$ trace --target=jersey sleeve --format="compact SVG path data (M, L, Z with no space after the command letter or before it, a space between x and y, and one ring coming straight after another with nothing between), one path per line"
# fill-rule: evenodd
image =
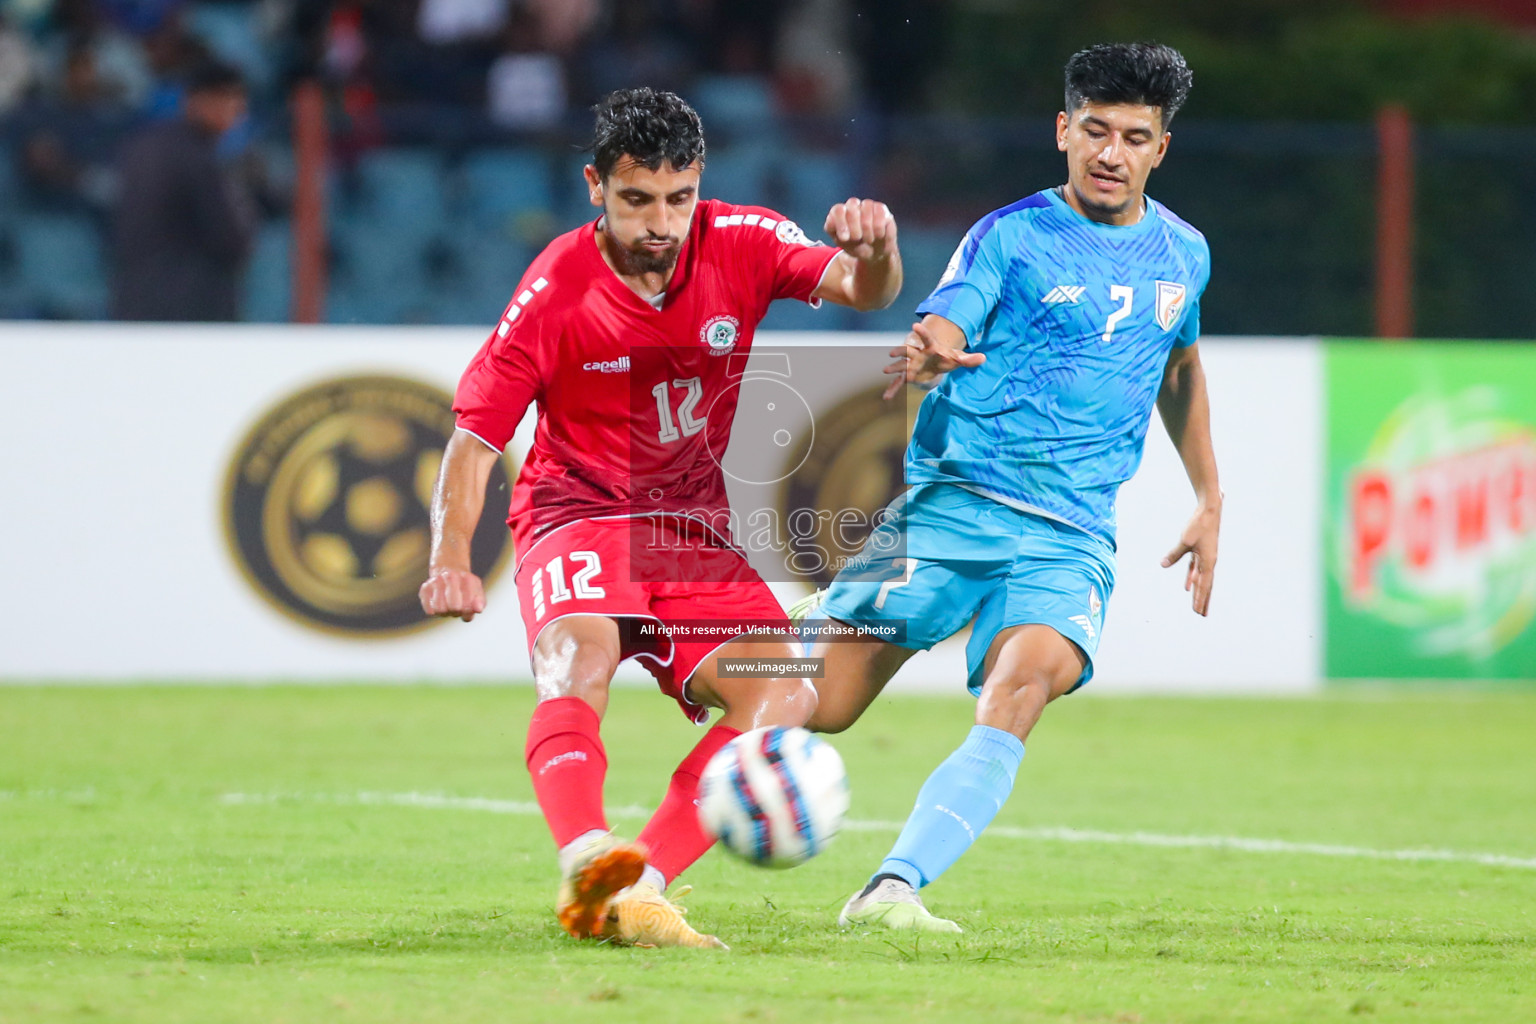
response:
M540 352L547 332L545 318L527 311L519 299L513 299L498 325L470 363L460 380L454 400L457 427L474 435L491 448L500 451L508 444L527 409L541 394Z
M742 207L717 219L716 225L743 232L742 239L746 244L744 259L750 261L760 280L766 283L769 301L788 298L819 306L820 300L813 295L840 250L811 240L795 222L770 209Z
M934 291L919 306L916 314L920 317L931 313L945 318L960 327L969 342L975 343L983 326L1002 296L1007 264L1002 248L1000 228L992 217L972 227L958 247Z
M1200 279L1187 312L1173 343L1173 348L1185 348L1193 344L1198 340L1201 329L1201 301L1210 277L1210 257L1208 247L1203 250L1203 257Z

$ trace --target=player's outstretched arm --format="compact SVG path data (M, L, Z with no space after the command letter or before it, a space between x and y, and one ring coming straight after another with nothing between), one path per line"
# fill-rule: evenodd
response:
M435 488L431 512L432 540L428 579L420 586L419 595L424 612L438 616L458 616L468 623L487 606L482 581L471 570L471 542L482 512L487 481L499 454L468 432L459 429L450 437Z
M1184 588L1193 593L1192 604L1195 613L1207 616L1216 562L1223 497L1219 485L1217 468L1211 438L1208 394L1197 343L1174 349L1169 357L1157 401L1159 412L1195 491L1198 504L1177 545L1161 560L1164 568L1170 567L1187 555L1191 555Z
M884 203L851 198L830 208L825 225L826 232L843 251L837 255L814 294L818 298L866 312L889 307L901 290L903 273L897 242L896 220Z
M966 351L967 340L962 329L951 321L936 314L929 314L920 322L914 324L903 344L889 351L893 361L884 368L884 374L897 375L887 387L883 397L889 399L896 397L904 383L912 383L922 387L931 387L943 375L959 367L975 367L985 362L985 354Z

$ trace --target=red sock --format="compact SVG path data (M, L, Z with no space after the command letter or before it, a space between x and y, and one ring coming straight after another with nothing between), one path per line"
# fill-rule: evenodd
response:
M674 772L668 791L662 803L636 840L648 850L648 864L660 870L669 883L705 853L715 841L704 833L698 822L697 805L700 777L710 758L741 731L724 725L717 725L710 729Z
M540 702L529 725L525 756L536 797L558 847L562 847L589 830L608 828L603 807L603 786L607 767L605 751L598 733L600 720L595 710L581 698L565 697Z

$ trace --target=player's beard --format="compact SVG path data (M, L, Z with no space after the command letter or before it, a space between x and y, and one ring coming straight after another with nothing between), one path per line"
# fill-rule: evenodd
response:
M647 237L631 246L620 240L607 225L606 220L602 227L610 242L609 251L618 272L624 276L639 276L649 274L667 274L674 268L680 252L681 242L675 239L667 249L660 252L654 252L644 247L644 242L652 239Z

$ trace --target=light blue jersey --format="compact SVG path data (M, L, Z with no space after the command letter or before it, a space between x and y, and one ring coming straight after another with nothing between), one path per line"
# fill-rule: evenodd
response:
M986 215L967 233L940 282L917 312L942 316L962 328L971 350L987 355L982 366L954 370L922 403L905 461L908 484L954 483L1012 507L1057 519L1114 544L1116 493L1140 464L1146 432L1170 350L1195 343L1200 330L1199 302L1210 275L1209 249L1201 233L1149 198L1143 218L1133 226L1104 226L1074 211L1053 188Z
M902 645L924 650L974 621L967 652L970 690L980 693L986 656L997 633L1014 625L1046 624L1076 644L1086 659L1079 686L1090 679L1114 577L1115 498L1119 487L1138 467L1151 414L1171 348L1195 343L1199 332L1199 300L1209 277L1209 251L1200 233L1151 200L1137 225L1104 226L1079 215L1052 189L990 214L968 232L938 286L918 310L948 318L965 332L969 349L987 354L982 366L956 369L922 404L905 464L909 489L889 506L888 517L827 590L821 614L850 624L906 623Z

